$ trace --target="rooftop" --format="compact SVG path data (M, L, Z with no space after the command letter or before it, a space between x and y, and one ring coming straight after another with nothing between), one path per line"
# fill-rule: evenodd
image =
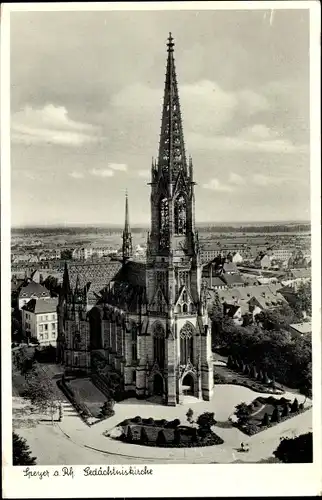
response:
M299 323L291 324L290 326L292 329L297 331L302 334L307 334L312 333L312 323L310 322L303 322Z
M37 296L38 298L43 297L50 297L50 292L42 285L33 281L30 281L26 286L22 287L19 294L19 298L30 298L34 296Z
M36 314L57 312L58 298L51 298L49 299L31 299L22 309Z

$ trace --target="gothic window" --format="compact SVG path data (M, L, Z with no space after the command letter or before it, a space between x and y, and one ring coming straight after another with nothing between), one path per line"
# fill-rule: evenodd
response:
M165 355L165 333L163 328L161 324L158 323L155 327L154 330L153 342L154 358L154 362L155 360L162 369L164 367Z
M81 340L80 333L78 332L76 332L74 336L74 348L75 350L79 350L80 348Z
M188 323L186 323L183 327L180 332L180 364L182 365L186 365L189 361L193 362L193 327Z
M137 361L137 326L134 324L133 324L131 329L132 345L132 361Z
M183 304L182 309L183 313L187 313L188 309L187 304Z
M176 198L174 206L174 223L175 227L174 228L175 234L179 235L181 234L185 234L186 230L186 204L185 199L183 195L181 195Z
M164 307L163 298L161 290L159 290L157 294L157 311L160 312L164 312Z
M159 212L160 210L160 247L165 249L168 245L168 239L169 217L169 207L168 200L167 198L163 198L160 203Z
M187 302L187 293L185 292L183 292L182 297L183 302Z

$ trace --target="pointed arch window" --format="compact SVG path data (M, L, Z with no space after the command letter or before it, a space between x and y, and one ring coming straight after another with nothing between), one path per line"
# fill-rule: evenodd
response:
M168 240L169 218L169 206L168 199L166 198L162 198L160 202L159 210L160 220L160 244L161 248L166 248L168 245Z
M154 329L153 336L153 345L154 357L154 361L158 363L159 367L162 368L164 367L165 359L165 333L164 329L161 324L158 323L155 327Z
M186 365L189 361L193 362L193 326L188 323L186 323L183 327L180 332L180 364L182 365Z
M180 195L176 198L174 206L174 226L175 234L179 235L181 234L185 234L186 232L186 201L183 195Z

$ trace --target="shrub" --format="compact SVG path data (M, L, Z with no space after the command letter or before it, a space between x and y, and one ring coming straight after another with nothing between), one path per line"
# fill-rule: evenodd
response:
M264 427L269 426L269 424L270 422L268 413L266 412L263 417L262 422L262 424L260 424Z
M257 399L256 398L253 402L254 407L257 408L260 406L261 406L261 404L259 400Z
M294 413L298 411L299 409L299 404L297 398L295 398L291 406L291 412Z
M286 403L283 407L282 413L282 417L286 417L289 416L290 410L288 403L287 405Z
M152 426L155 425L154 419L152 417L148 418L147 423L147 424Z
M253 413L255 408L254 407L253 403L250 403L248 406L250 413Z
M186 414L187 420L190 424L191 423L193 422L193 410L190 408L189 408Z
M259 431L259 427L255 424L248 424L244 429L246 433L250 436L254 435L255 434Z
M142 423L142 420L140 416L137 416L133 418L132 421L134 423Z
M299 410L303 411L302 410L304 409L304 405L305 404L301 403L299 405Z
M280 413L278 408L277 405L274 409L270 419L271 423L279 422L280 420Z
M216 372L214 372L214 378L213 376L214 384L222 384L226 383L226 381L225 377L220 374L219 374Z
M164 446L167 442L163 431L161 429L158 433L158 435L156 441L156 445L159 446Z
M162 427L166 427L167 423L168 423L166 419L162 419L159 421L159 425Z
M216 421L214 417L214 413L212 412L204 412L204 413L198 416L197 422L196 422L199 427L200 430L206 432L210 432L212 426L216 424Z
M232 379L232 382L230 383L234 384L238 384L238 380L236 378Z
M174 444L179 445L181 442L181 434L180 429L176 427L174 431Z
M149 441L148 436L146 430L144 426L141 427L140 442L142 444L147 444Z
M130 424L130 420L126 419L119 424L121 426L125 426Z
M171 428L177 428L181 423L179 419L175 419L172 421L168 423L171 424Z
M127 441L131 443L133 440L133 433L130 425L129 424L127 431L127 435L126 437Z

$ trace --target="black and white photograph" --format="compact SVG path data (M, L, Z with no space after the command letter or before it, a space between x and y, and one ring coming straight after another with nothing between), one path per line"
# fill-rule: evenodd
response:
M12 410L7 434L11 451L5 462L33 486L33 471L44 470L40 487L55 490L53 466L61 480L81 470L81 476L147 475L157 466L204 465L209 479L216 476L216 464L244 464L245 475L251 472L251 464L267 464L258 469L270 470L271 464L316 464L321 455L315 441L321 430L320 411L320 371L320 270L320 247L314 251L312 189L319 189L319 160L312 152L316 135L312 126L312 10L319 4L311 2L254 2L223 8L224 2L199 2L174 9L166 2L124 4L120 2L95 9L74 4L10 6L8 86L2 85L2 101L10 114L8 157L2 160L2 173L8 176L8 192L2 196L2 230L7 224L8 261L2 253L3 340L6 344L6 389ZM3 213L7 200L9 217ZM274 483L274 472L266 476Z

